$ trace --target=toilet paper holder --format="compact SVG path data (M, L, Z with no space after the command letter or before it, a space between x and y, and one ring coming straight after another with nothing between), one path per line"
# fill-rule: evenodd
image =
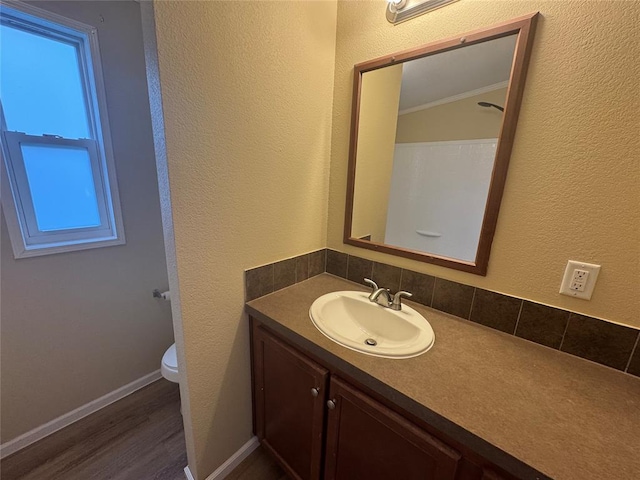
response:
M152 293L153 297L154 298L158 298L163 300L170 301L170 291L160 292L160 290L158 289L154 289Z

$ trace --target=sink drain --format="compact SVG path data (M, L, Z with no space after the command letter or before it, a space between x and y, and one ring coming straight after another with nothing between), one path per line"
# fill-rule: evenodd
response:
M371 338L369 338L364 341L365 344L371 346L375 346L377 345L377 341Z

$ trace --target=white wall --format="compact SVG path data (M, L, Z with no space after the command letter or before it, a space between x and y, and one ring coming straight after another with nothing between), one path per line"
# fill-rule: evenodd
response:
M1 438L3 443L158 369L163 352L173 342L170 306L152 298L151 290L168 287L144 62L139 4L131 1L101 2L31 2L37 6L97 27L103 63L111 130L127 241L127 245L14 260L3 214L0 220L1 240Z

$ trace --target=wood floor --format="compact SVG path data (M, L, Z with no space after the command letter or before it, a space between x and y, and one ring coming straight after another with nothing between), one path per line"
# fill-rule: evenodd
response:
M0 463L0 480L185 480L184 469L187 463L178 385L162 379L4 459Z
M289 478L270 456L259 447L226 477L225 480L286 480Z

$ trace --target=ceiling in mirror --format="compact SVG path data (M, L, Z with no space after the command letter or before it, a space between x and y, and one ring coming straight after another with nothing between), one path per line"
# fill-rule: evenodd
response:
M409 109L434 106L436 102L446 103L452 101L459 95L499 85L506 88L509 79L517 35L506 37L419 59L408 61L402 64L402 77L399 106L399 113L406 113Z
M345 227L345 243L485 275L521 97L535 14L497 27L357 65L355 71L354 105Z

